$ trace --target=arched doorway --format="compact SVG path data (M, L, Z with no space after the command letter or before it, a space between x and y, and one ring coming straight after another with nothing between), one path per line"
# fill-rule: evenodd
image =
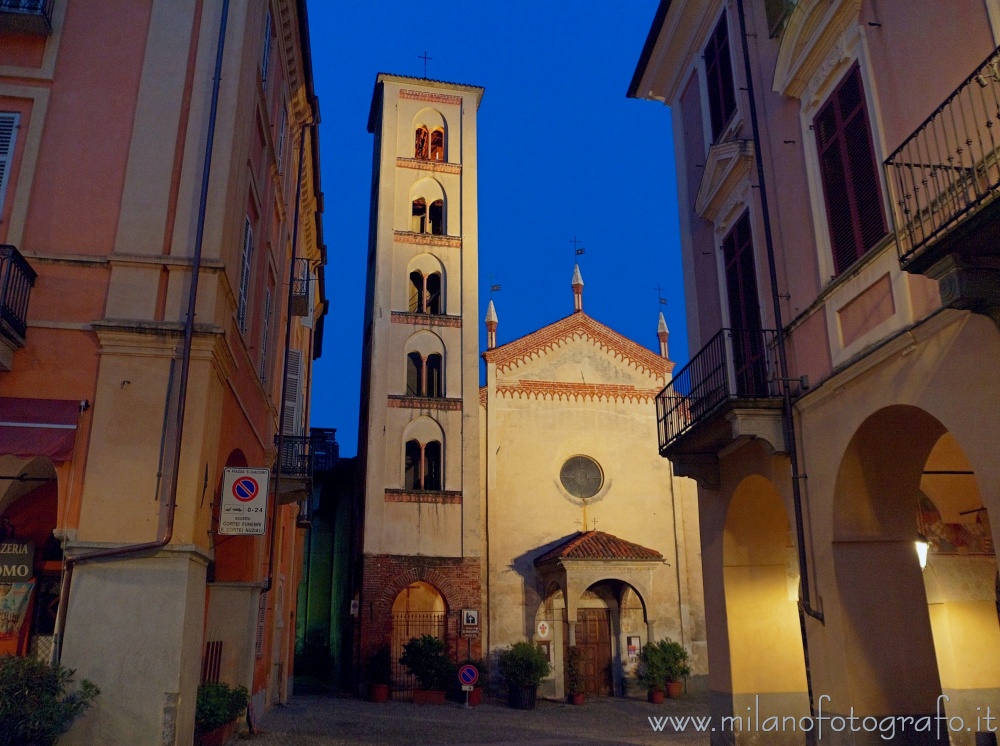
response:
M934 416L914 406L891 406L878 411L861 424L845 452L838 472L834 508L834 561L843 619L845 649L854 663L847 669L851 706L862 715L934 715L939 707L950 717L961 717L970 730L950 733L951 744L974 744L977 719L1000 687L1000 622L997 615L997 567L989 519L974 471L959 441ZM925 569L921 568L916 547L917 539L927 539L930 547Z
M761 714L801 717L810 715L800 621L797 605L799 577L796 552L785 507L775 485L764 476L752 475L742 480L734 491L727 514L723 545L723 560L726 612L729 640L730 674L734 713L743 713L747 704L758 706Z
M48 458L40 457L28 460L5 456L0 458L0 581L0 654L27 655L50 661L53 655L63 558L61 544L54 536L58 515L58 494L55 467Z
M437 588L423 581L417 581L406 586L395 598L392 606L391 617L392 623L391 648L393 667L393 690L394 696L411 694L416 687L416 679L399 661L403 651L403 646L411 639L425 635L430 635L445 641L446 631L447 607L443 596Z
M575 644L582 652L584 693L593 696L612 696L624 693L629 665L634 669L639 652L646 641L647 631L644 602L638 591L627 582L616 579L605 579L592 584L583 592L576 605Z

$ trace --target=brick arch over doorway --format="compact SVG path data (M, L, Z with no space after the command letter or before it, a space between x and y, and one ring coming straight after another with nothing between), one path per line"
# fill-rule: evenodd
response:
M389 555L371 555L365 557L363 579L361 618L361 660L362 666L380 646L390 644L392 632L392 606L399 593L412 583L423 582L434 587L443 597L446 608L445 638L449 653L455 660L482 657L481 637L465 638L461 637L460 614L462 609L479 609L483 619L480 583L480 562L473 558L427 558L417 564L412 557Z

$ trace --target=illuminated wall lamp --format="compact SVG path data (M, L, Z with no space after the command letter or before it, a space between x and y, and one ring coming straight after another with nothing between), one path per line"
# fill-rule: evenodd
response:
M918 533L915 545L920 566L922 570L926 568L929 548L929 543L926 537L922 533Z

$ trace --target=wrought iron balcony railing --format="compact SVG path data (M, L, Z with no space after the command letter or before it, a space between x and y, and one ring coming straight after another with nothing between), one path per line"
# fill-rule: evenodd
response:
M890 187L899 256L904 268L928 246L966 220L994 198L1000 186L1000 50L999 47L951 94L885 162L887 181Z
M336 429L328 428L311 428L311 437L312 467L314 472L322 472L331 471L339 460L339 445L336 440Z
M293 263L291 294L291 313L295 316L308 316L312 311L311 277L308 258L296 258Z
M741 399L773 398L779 396L775 363L774 343L776 331L770 330L722 329L680 370L657 396L657 413L660 454L674 441L701 421L705 420L725 402Z
M278 461L280 468L280 475L282 479L309 479L312 475L312 466L310 442L310 436L305 436L286 435L281 438L280 452Z
M52 32L52 15L54 0L0 0L0 31L14 32L47 35Z
M0 245L0 321L2 325L0 332L19 347L23 345L26 332L26 319L30 293L37 275L28 263L13 245Z

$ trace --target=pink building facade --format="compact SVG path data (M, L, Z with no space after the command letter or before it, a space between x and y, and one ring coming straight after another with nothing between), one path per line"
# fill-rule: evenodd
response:
M993 197L998 184L1000 6L991 1L917 2L745 0L702 3L662 0L627 95L669 105L674 137L691 360L658 397L659 449L679 473L698 479L713 715L743 718L713 732L713 743L806 743L809 723L833 743L971 743L992 729L984 716L1000 704L1000 646L994 516L1000 508L1000 472L995 455L1000 403L994 372L1000 360L1000 268ZM858 716L838 730L819 716ZM756 717L791 718L770 732ZM923 568L917 545L930 554Z

